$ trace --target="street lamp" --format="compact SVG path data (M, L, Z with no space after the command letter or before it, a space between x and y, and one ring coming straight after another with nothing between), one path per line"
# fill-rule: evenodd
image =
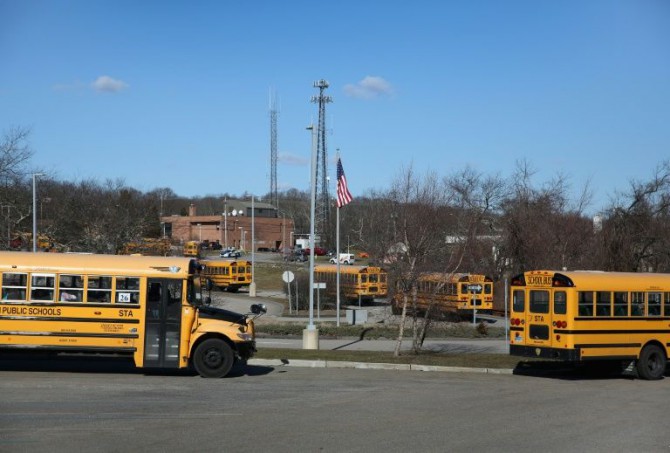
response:
M249 297L256 297L255 269L255 247L256 249L255 240L255 209L254 202L255 196L252 195L251 200L251 215L252 213L251 222L251 256L252 260L251 267L251 281L249 291Z
M317 163L317 138L316 129L313 124L305 128L310 131L312 140L311 158L310 199L310 231L309 244L310 248L309 267L309 323L306 329L303 330L303 349L319 349L318 340L319 331L314 324L314 250L315 228L316 181Z
M43 175L43 173L32 173L32 185L33 191L32 195L33 207L33 233L32 237L33 247L33 253L36 253L37 249L37 212L36 189L36 178Z

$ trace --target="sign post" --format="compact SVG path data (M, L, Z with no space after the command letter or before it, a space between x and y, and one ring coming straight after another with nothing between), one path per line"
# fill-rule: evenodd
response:
M475 285L468 285L468 289L471 295L471 298L473 310L473 325L476 326L476 312L477 314L476 301L477 301L476 296L477 294L481 294L482 290L482 286L477 284L473 284Z
M292 310L291 289L291 281L292 283L295 277L293 272L289 271L285 271L282 275L282 279L287 285L288 293L287 291L288 296L289 314L292 314ZM297 306L296 308L296 313L297 311Z

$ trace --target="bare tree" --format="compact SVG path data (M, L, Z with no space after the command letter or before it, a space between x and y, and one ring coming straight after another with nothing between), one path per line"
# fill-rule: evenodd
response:
M621 195L604 214L602 237L603 262L602 267L607 270L626 271L669 271L670 264L670 161L663 161L657 168L649 181L631 181L629 192Z

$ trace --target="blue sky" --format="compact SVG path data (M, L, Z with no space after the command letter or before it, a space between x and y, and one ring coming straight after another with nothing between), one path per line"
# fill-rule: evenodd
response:
M278 100L278 188L309 189L310 136L305 127L318 118L313 81L326 78L333 101L327 108L328 153L332 158L339 147L352 195L387 188L402 169L412 164L417 171L448 175L469 166L489 175L511 176L517 161L526 160L535 168L537 185L561 172L568 175L575 193L589 180L595 193L593 210L601 207L618 190L626 190L631 179L648 179L670 148L670 3L665 0L583 0L549 1L526 0L428 1L217 1L213 2L131 1L0 0L0 131L13 126L30 127L35 165L61 179L120 179L142 191L167 186L183 197L217 194L267 193L270 186L269 91L275 90ZM329 170L334 181L335 164Z

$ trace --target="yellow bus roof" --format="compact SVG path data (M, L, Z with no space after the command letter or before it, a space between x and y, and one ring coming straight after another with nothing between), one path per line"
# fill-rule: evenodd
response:
M591 289L596 290L600 288L607 288L613 290L621 290L638 288L647 289L654 289L655 286L661 289L670 290L670 274L654 273L618 272L592 271L588 270L580 271L537 270L535 271L528 271L523 273L524 277L535 276L548 276L561 275L570 279L575 287L579 287L583 289Z
M340 273L385 273L386 271L382 268L374 266L356 265L340 265ZM314 266L315 272L321 271L324 272L337 272L337 264L320 264Z
M90 274L100 274L144 276L163 276L167 274L187 277L192 258L125 255L104 255L98 254L58 253L4 252L0 253L0 271L7 272L36 272Z
M214 258L210 258L206 259L202 259L198 261L205 266L210 265L214 265L218 266L227 265L249 265L252 263L247 260L241 260L226 258L220 258L222 259Z

